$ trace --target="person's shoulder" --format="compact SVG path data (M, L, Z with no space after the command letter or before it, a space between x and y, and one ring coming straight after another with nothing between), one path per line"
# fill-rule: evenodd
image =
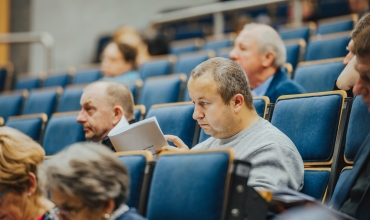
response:
M130 209L119 217L118 216L117 220L147 220L147 219L143 217L136 212L136 210L132 209Z

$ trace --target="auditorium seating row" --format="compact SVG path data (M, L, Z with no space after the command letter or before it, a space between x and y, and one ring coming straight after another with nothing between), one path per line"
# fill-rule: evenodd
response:
M346 167L347 173L361 144L370 130L366 125L370 122L370 116L367 111L367 106L362 102L361 97L347 98L344 91L329 92L282 96L273 104L269 102L267 97L259 97L254 99L254 104L259 115L263 116L284 133L294 142L303 159L305 166L305 184L302 192L312 196L318 200L329 201L334 191L334 187L342 170ZM189 102L184 103L177 103L157 105L153 105L145 117L155 116L164 134L172 134L178 136L190 147L208 138L192 118L194 106ZM54 115L47 124L42 144L47 154L52 155L68 145L80 141L84 141L82 126L76 122L77 113L62 113L67 115ZM26 121L17 127L27 128ZM28 130L23 132L29 134ZM31 132L35 130L30 128Z

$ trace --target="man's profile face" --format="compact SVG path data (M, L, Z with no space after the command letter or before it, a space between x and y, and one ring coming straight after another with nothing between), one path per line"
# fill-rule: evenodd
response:
M348 44L347 48L346 49L348 52L344 60L343 59L343 64L346 66L351 60L355 55L354 56L353 49L354 43L352 39Z
M256 87L255 83L255 79L258 75L263 69L262 62L262 57L259 53L258 42L258 33L252 31L255 30L243 30L238 36L235 41L235 45L233 49L230 53L230 58L235 62L241 66L246 73L249 80L252 88Z
M217 91L217 87L212 75L210 74L206 73L201 76L194 79L192 77L189 79L188 86L189 93L194 105L193 119L198 121L199 126L203 128L205 133L210 135L215 138L227 138L232 136L231 132L232 124L232 110L230 106L225 104L222 99L220 95Z
M369 111L370 111L370 56L364 57L357 56L356 59L357 60L355 66L356 71L358 72L360 76L355 85L353 89L353 92L358 95L361 95L364 102L368 107Z
M84 92L81 98L80 103L82 108L78 116L77 121L82 124L85 134L86 139L91 140L95 142L101 141L109 132L114 126L112 121L114 116L113 108L109 107L105 100L105 88L91 88Z

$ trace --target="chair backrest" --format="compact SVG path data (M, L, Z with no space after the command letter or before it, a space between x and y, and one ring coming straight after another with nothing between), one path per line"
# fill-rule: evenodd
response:
M341 191L339 191L340 186L345 182L346 182L353 167L351 166L346 166L348 167L344 167L341 172L338 180L335 186L335 187L332 198L338 197L336 195L339 193L344 193ZM329 203L333 203L332 201Z
M356 23L358 19L358 15L356 14L352 14L352 15L340 17L325 19L323 19L318 21L318 26L316 34L330 34L339 32L350 31L354 28L354 24Z
M172 64L173 63L175 58L174 57L170 57L168 58L156 59L148 61L144 63L140 66L140 74L142 79L144 80L148 78L148 77L161 76L170 74L171 70Z
M324 201L325 199L328 183L331 170L330 168L305 168L304 175L304 185L301 191L301 192L314 198L320 201Z
M70 75L67 71L66 73L61 73L57 75L52 75L48 76L44 79L43 86L44 87L51 87L60 86L64 88L69 82L70 78Z
M38 142L42 141L41 140L42 132L46 123L48 119L47 115L43 113L39 114L25 115L19 116L15 116L9 117L5 125L16 129L22 132L30 137L34 140Z
M308 44L305 56L305 61L317 60L333 58L341 57L345 57L348 52L346 48L350 40L350 33L348 32L318 36L311 37L310 41Z
M0 117L1 117L6 121L9 116L13 116L20 115L22 112L22 106L24 101L28 95L27 89L23 91L21 91L10 93L5 94L5 93L0 94Z
M81 110L80 100L83 93L83 87L71 87L65 89L60 99L57 112L64 112L73 111L77 111Z
M294 69L295 69L297 65L301 58L301 54L302 54L306 47L306 42L302 39L296 39L294 40L290 40L284 41L285 46L286 50L286 62L290 63Z
M205 61L210 57L210 55L208 51L204 51L200 52L190 53L180 55L177 60L177 62L175 66L174 73L185 73L188 78L189 78L191 72L196 66Z
M181 53L189 52L193 52L199 49L203 44L203 40L199 38L194 38L192 39L182 40L172 41L170 44L170 54L177 55Z
M314 25L311 24L300 27L280 27L278 30L279 35L280 35L283 40L298 39L303 39L307 42L308 42L311 32L315 25Z
M143 120L143 118L146 113L146 109L144 105L135 105L134 108L134 113L135 121L140 121L142 118Z
M56 108L56 105L60 94L62 94L63 90L61 87L55 87L51 88L47 88L34 90L31 91L29 96L25 103L24 112L22 113L27 114L32 114L43 113L47 114L48 118L49 118Z
M311 93L313 92L317 92L332 91L335 82L340 74L343 70L345 66L343 64L343 58L333 58L335 59L322 60L318 61L300 62L295 72L294 77L294 81L303 86L307 92Z
M151 105L158 104L169 103L178 101L180 96L182 84L186 83L186 76L183 74L175 74L164 77L152 77L147 79L144 83L139 99L139 104L145 105L146 109L150 109Z
M94 82L100 79L102 74L100 70L101 69L88 69L86 70L78 70L74 75L72 82L72 84L81 84Z
M47 156L53 155L70 145L77 142L85 141L85 134L82 125L76 121L79 112L69 112L67 113L57 113L53 114L48 123L46 127L42 144L43 147Z
M270 101L268 97L266 96L255 96L257 97L253 97L253 104L257 113L260 117L264 118L267 112L267 105L270 104ZM201 127L200 132L198 143L200 143L211 137L211 136L205 133L204 132L204 131Z
M343 91L331 91L333 92L314 93L310 93L298 95L292 95L282 96L278 98L272 115L271 123L288 136L296 146L306 165L330 165L333 160L334 147L336 142L337 133L342 112L344 100L347 94Z
M194 105L190 102L182 102L178 103L174 103L159 105L153 105L149 110L145 118L153 117L151 116L156 116L160 127L163 133L166 134L178 136L190 149L194 143L194 137L197 138L195 134L196 130L197 123L192 117L194 110ZM169 144L173 145L172 143Z
M370 116L367 105L362 101L361 96L356 96L353 102L347 129L345 146L344 151L344 159L347 164L353 164L353 161L359 149L370 132L369 126L367 126L370 122Z
M184 219L201 220L222 219L223 212L225 209L224 202L227 198L228 181L230 169L233 163L233 153L227 148L226 150L217 152L213 151L193 152L177 154L161 154L156 164L152 179L148 202L147 214L147 218L152 220L167 219L186 220Z
M202 49L205 50L212 50L216 51L221 48L229 47L233 46L234 41L233 41L234 36L228 35L230 36L217 37L211 38L207 38L204 45Z
M14 89L17 90L21 90L25 89L30 90L37 88L41 85L41 79L37 77L33 78L17 78L16 83Z
M127 168L129 172L130 178L130 188L128 201L126 203L129 207L133 207L138 209L143 185L145 176L146 169L148 162L152 161L152 154L148 151L132 151L130 152L117 152L116 154L120 160L124 163Z
M134 84L130 84L126 85L128 89L129 89L133 96L134 101L135 105L138 101L138 97L139 93L140 92L143 85L143 81L140 79L141 80L137 80Z

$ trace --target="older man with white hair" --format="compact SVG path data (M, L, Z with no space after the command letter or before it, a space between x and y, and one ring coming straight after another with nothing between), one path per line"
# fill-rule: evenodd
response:
M305 93L305 89L301 86L290 79L287 75L283 66L286 61L286 48L281 38L275 30L268 25L252 23L246 25L236 39L234 48L230 53L230 58L241 66L246 73L249 80L253 95L258 96L268 96L271 102L275 102L278 97L282 95L293 94L298 94Z

